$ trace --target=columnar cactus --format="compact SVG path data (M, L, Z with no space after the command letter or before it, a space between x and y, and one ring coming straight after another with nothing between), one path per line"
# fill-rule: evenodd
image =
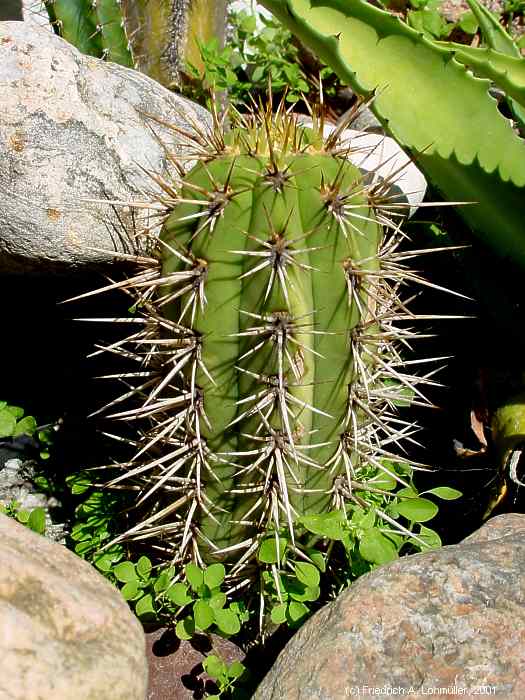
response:
M378 496L390 497L382 487L386 478L407 488L406 475L391 462L411 465L406 457L396 456L396 444L413 433L414 425L398 416L398 404L427 403L416 384L432 380L412 373L413 360L405 364L400 350L416 337L401 291L406 281L423 281L402 262L420 252L402 253L396 215L401 205L386 195L389 183L366 184L339 141L339 129L325 140L322 121L315 119L311 129L301 126L282 104L274 115L270 104L266 111L232 115L232 128L226 136L218 124L211 133L195 132L193 157L198 160L177 192L164 182L169 211L152 256L137 258L143 269L132 279L109 286L123 288L134 297L133 334L106 349L138 363L138 369L118 376L126 385L125 393L105 408L112 418L141 424L132 459L116 466L121 472L106 485L110 488L128 489L136 494L133 524L114 541L144 540L169 558L206 564L222 560L233 576L252 576L262 541L284 531L297 552L303 547L301 518L356 506L373 512L388 529L408 532L377 504Z
M127 35L121 8L121 0L43 0L51 23L55 32L74 45L83 53L102 58L130 67L134 66L132 51Z
M42 0L45 5L53 30L84 53L137 69L169 87L180 80L179 73L188 61L198 66L202 66L198 45L215 37L221 42L224 36L226 17L226 0Z

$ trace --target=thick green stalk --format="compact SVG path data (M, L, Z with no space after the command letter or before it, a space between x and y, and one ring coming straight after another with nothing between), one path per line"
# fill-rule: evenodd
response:
M129 390L110 407L137 397L143 405L111 414L116 419L149 421L138 442L136 455L108 485L134 489L143 519L117 539L158 539L180 559L195 558L199 561L230 560L236 575L241 568L249 577L260 544L271 533L286 532L300 546L301 518L345 508L346 501L366 507L362 496L382 474L406 486L406 481L382 461L394 458L389 446L399 441L411 427L396 417L396 403L420 379L400 370L399 344L415 336L395 326L407 313L398 291L405 277L397 234L387 235L380 221L395 229L378 187L366 184L335 135L323 140L323 123L315 118L312 130L299 125L282 102L276 113L230 114L235 127L226 137L217 123L213 132L198 132L193 139L199 163L188 173L157 241L160 264L128 281L126 288L136 299L138 330L116 350L140 363L139 372L127 374Z
M185 268L183 261L170 250L187 244L184 255L205 264L207 305L197 309L191 327L203 339L201 359L206 371L198 369L195 380L204 398L204 411L211 425L199 424L199 432L213 453L241 452L257 448L257 439L250 441L245 434L267 435L271 427L299 449L308 447L308 457L312 464L296 462L284 478L289 504L298 515L326 511L341 467L333 472L321 468L334 453L343 432L349 405L349 390L355 374L349 335L363 317L348 301L346 262L375 258L382 235L359 185L359 170L328 155L300 154L281 158L278 166L289 174L281 192L269 186L270 157L224 156L198 168L188 177L183 195L194 200L196 192L235 191L212 230L196 233L203 224L202 205L195 204L173 212L162 236L166 244L164 273ZM322 198L323 183L337 182L342 191L357 189L346 205L354 208L358 228L344 235ZM219 465L213 499L224 498L234 485L232 467ZM202 518L202 531L219 546L232 543L212 518ZM180 319L184 298L165 311L176 322L188 321L191 313ZM254 499L238 496L232 510L241 514ZM293 262L272 267L270 256L288 255ZM251 335L251 329L267 325L269 332ZM267 259L269 264L256 272L256 267ZM276 409L263 418L274 401ZM206 203L206 197L197 193L197 198ZM289 360L296 362L293 372ZM279 341L280 327L285 329Z
M106 59L129 67L133 67L133 58L126 33L122 12L119 0L63 0L45 0L45 5L52 25L55 32L78 48L84 54Z

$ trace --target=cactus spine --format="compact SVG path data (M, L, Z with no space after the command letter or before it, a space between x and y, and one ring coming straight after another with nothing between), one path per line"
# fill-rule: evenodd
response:
M131 460L114 466L120 471L106 486L136 492L135 523L113 541L141 540L175 561L228 562L230 575L248 580L255 574L259 546L268 535L284 532L298 552L302 546L301 517L358 507L373 511L385 527L411 534L369 498L388 495L378 484L385 475L406 487L407 482L390 460L413 467L407 458L396 454L396 445L414 432L414 425L397 415L400 402L428 403L416 385L432 382L428 375L417 376L402 359L400 350L418 336L411 326L418 317L408 312L401 294L405 282L424 281L404 267L404 260L424 251L400 252L400 232L392 217L400 205L386 195L389 183L366 184L339 141L339 129L325 140L322 121L315 118L312 130L298 124L282 103L278 109L231 115L233 129L225 136L217 118L213 131L194 133L192 158L199 159L176 193L170 183L163 183L168 214L151 256L136 259L143 268L131 279L108 286L123 288L135 298L136 315L128 320L134 333L106 349L138 364L137 370L118 375L127 391L101 410L115 420L142 423ZM411 327L398 327L406 319Z

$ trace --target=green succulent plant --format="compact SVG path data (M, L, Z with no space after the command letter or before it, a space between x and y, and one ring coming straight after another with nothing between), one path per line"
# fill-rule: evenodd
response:
M52 26L55 32L74 45L83 53L115 62L132 68L134 64L132 49L127 35L122 13L120 0L60 0L43 0Z
M489 48L474 49L460 45L443 44L431 40L395 17L361 0L262 0L261 4L271 11L361 96L374 95L371 107L388 132L404 147L412 153L429 180L452 202L471 202L469 206L460 207L459 212L476 234L502 256L511 258L519 264L525 264L525 246L522 220L525 189L525 145L510 120L502 115L489 91L492 81L506 93L520 110L525 106L525 98L523 77L525 60L517 55L509 55L511 39L503 38L504 30L497 30L475 0L470 0L484 34L490 38Z
M419 385L433 384L432 372L417 373L424 360L407 359L411 343L419 336L413 326L420 317L406 309L405 285L426 282L404 262L427 251L403 251L399 222L404 206L391 192L391 181L366 181L347 155L360 144L341 145L340 136L345 124L325 138L323 121L313 113L311 128L300 123L283 100L274 113L271 99L266 107L243 114L230 109L228 131L216 114L213 130L194 130L190 158L198 161L177 187L161 180L167 212L159 238L146 234L147 251L135 259L141 270L133 277L98 290L123 289L132 299L132 316L117 321L131 324L132 335L107 347L108 351L138 365L115 376L126 385L124 393L97 412L136 427L130 459L106 466L105 491L128 492L134 504L127 511L128 526L108 540L106 535L97 555L123 544L145 548L179 568L193 562L202 567L223 563L230 590L247 590L252 601L280 606L276 620L300 621L310 611L307 603L319 598L319 574L330 559L329 539L340 541L362 561L381 563L395 556L408 539L422 549L436 544L435 533L419 525L434 516L437 508L412 487L412 472L419 467L397 448L417 428L399 411L410 404L429 405ZM345 530L346 518L355 523Z
M201 62L197 42L210 40L214 36L223 34L227 0L42 0L54 31L86 54L111 61L129 67L134 67L167 86L178 80L179 68L188 60L200 66Z

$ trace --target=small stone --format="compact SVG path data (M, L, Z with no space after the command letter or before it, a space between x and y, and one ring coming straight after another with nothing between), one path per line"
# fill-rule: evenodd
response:
M2 451L8 451L4 448L0 448L0 503L5 507L16 503L16 509L30 512L37 507L44 510L46 523L44 536L56 542L66 544L67 528L66 523L57 521L55 514L59 511L61 504L55 497L47 495L38 490L35 481L37 474L37 466L34 461L15 458L9 459L2 464ZM20 437L12 442L16 446L16 441L21 442Z
M9 700L144 700L147 688L147 666L144 635L141 626L118 591L90 565L60 545L51 542L7 517L0 514L0 699Z
M510 700L523 700L525 694L525 515L511 514L494 518L460 544L402 558L366 574L310 619L289 642L255 693L254 700L339 700L346 697L373 696L379 697L408 696L414 700L421 700L430 696L471 698L487 696Z
M229 665L234 661L242 661L244 657L243 651L232 642L217 635L197 636L190 641L180 641L172 629L164 627L146 632L146 641L149 670L149 683L147 700L188 700L198 697L204 697L206 692L211 694L216 693L217 689L202 667L202 662L207 655L214 654L218 656Z

